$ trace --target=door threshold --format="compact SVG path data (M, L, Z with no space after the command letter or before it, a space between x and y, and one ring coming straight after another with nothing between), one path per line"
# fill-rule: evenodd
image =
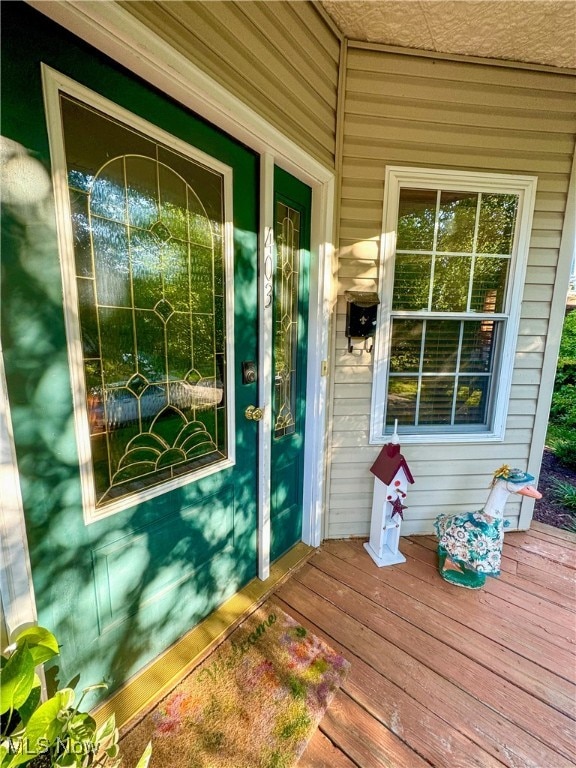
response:
M307 560L315 550L301 541L271 565L269 578L263 581L255 577L248 584L127 682L91 713L99 726L114 712L117 728L127 730L149 711L196 666L208 656L244 619L264 602L276 588Z

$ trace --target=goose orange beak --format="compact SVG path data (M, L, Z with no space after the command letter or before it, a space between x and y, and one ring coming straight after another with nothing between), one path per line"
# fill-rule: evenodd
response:
M536 499L541 499L542 495L535 487L531 486L527 486L522 489L518 491L518 494Z

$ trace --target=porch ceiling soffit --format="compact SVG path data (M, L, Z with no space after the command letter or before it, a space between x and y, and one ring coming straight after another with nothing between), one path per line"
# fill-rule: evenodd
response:
M572 0L321 0L321 4L344 35L351 40L369 42L446 54L488 58L576 69L576 2Z

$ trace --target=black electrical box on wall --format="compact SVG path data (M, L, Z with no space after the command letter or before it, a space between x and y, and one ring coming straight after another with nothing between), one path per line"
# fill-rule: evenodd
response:
M352 339L357 338L365 340L369 338L373 339L375 333L377 320L377 312L379 301L378 295L372 292L368 293L352 291L346 291L345 296L347 301L346 324L345 332L348 339L348 351L352 353L353 349ZM371 351L372 345L366 350Z

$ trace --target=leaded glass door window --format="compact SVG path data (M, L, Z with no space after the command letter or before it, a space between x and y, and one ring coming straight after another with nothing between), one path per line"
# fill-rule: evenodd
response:
M296 421L296 387L298 340L299 265L300 261L300 212L278 199L276 206L276 269L274 283L275 310L274 325L274 378L275 386L274 409L274 434L275 438L294 433Z
M227 333L225 207L226 175L66 95L60 96L74 245L74 258L87 415L89 423L95 503L96 509L166 483L171 483L227 461L229 454L229 431L227 379Z

